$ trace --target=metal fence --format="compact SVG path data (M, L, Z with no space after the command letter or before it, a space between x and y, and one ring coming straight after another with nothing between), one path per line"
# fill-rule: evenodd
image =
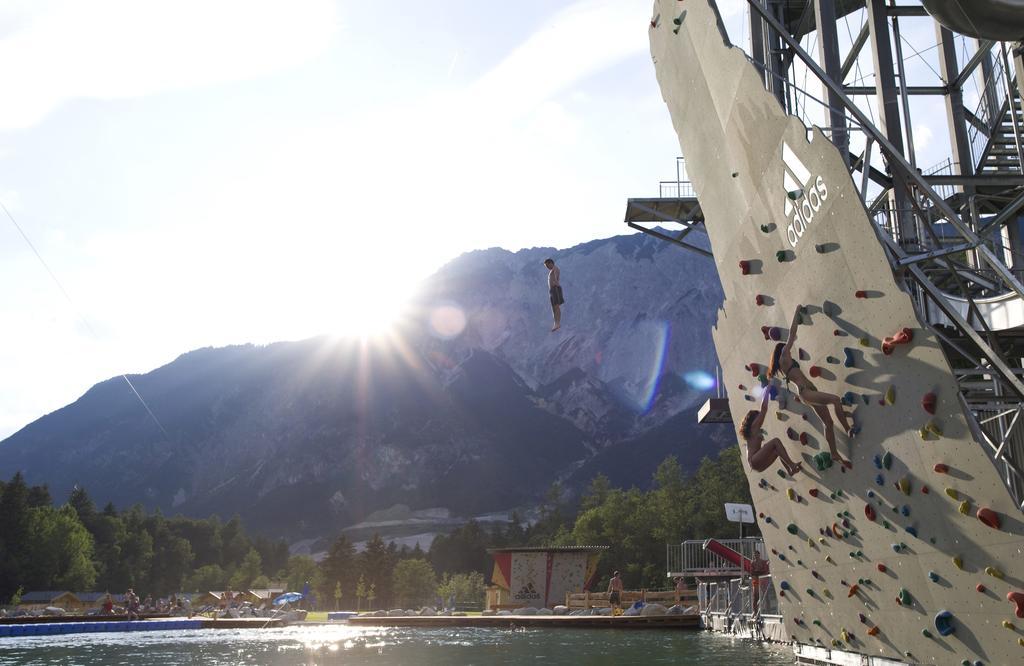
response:
M779 615L779 605L771 575L757 577L756 587L753 579L745 577L720 582L700 583L698 590L698 603L700 613L726 613L732 615Z

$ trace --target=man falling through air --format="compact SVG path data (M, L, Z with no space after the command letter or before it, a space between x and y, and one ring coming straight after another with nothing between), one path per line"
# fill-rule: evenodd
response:
M551 330L553 332L560 328L561 313L560 309L564 302L563 292L560 283L560 271L553 260L549 258L543 262L549 271L548 276L548 281L550 300L553 316L553 326Z

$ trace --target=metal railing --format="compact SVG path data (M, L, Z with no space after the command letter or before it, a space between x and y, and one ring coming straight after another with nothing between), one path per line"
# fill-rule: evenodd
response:
M771 575L757 577L756 587L753 579L745 577L719 582L701 583L698 588L698 607L700 613L723 613L733 615L779 615L779 605Z
M691 181L661 181L659 184L659 196L662 198L695 198L696 194Z
M677 575L708 575L725 576L740 575L744 572L740 567L712 552L703 548L704 540L688 540L678 544L669 544L666 548L666 570L669 577ZM753 559L756 551L763 559L767 559L763 540L759 537L741 539L718 539L720 543L732 549L748 559Z

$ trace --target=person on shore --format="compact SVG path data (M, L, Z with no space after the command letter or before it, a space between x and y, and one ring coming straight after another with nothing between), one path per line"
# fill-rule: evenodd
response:
M760 410L751 410L744 418L740 426L740 435L746 443L748 462L753 470L762 472L769 468L778 458L790 476L794 475L802 470L802 464L793 461L778 437L765 442L762 427L767 411L770 394L769 390L765 389Z
M114 606L112 597L108 592L104 598L102 605L102 615L112 615Z
M849 437L853 436L853 432L839 396L818 390L802 371L798 362L791 356L792 349L797 337L797 330L801 320L802 306L798 305L791 326L786 343L779 342L775 347L767 372L769 380L776 375L781 374L787 385L794 384L801 401L811 407L822 421L824 432L832 457L846 468L851 468L852 464L838 453L836 444L834 423L829 411L829 407L833 408L836 416Z
M620 572L615 570L609 584L608 590L609 596L609 602L612 608L613 615L619 615L622 613L621 606L621 598L623 590L623 584L620 576Z
M686 594L687 590L683 576L677 576L675 579L674 594L675 592L675 602L677 605L681 605Z
M560 270L552 259L549 258L544 260L544 264L548 269L548 283L550 300L553 316L553 323L552 332L556 331L560 328L561 312L561 306L565 303L562 288L560 284Z
M128 621L136 620L140 618L140 602L139 598L135 593L133 589L129 588L125 595L125 603L128 617Z

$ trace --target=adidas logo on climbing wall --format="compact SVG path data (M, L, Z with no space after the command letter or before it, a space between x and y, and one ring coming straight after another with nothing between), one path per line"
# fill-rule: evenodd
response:
M813 176L787 143L783 141L783 182L785 193L785 202L784 213L788 223L785 231L791 247L795 248L800 239L812 222L815 215L828 195L828 190L822 176Z

